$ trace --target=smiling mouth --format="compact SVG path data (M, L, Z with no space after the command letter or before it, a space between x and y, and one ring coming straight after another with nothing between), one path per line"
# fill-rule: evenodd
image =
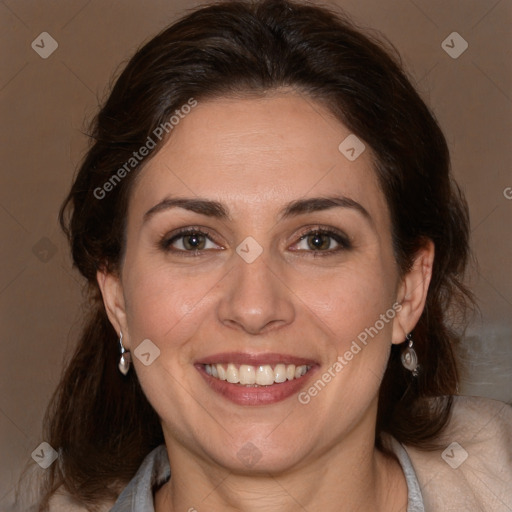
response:
M229 383L247 387L259 387L270 386L298 379L306 375L311 368L310 365L279 364L271 365L267 364L263 365L253 365L229 363L223 363L219 364L203 364L204 371L210 376L221 381L226 381Z

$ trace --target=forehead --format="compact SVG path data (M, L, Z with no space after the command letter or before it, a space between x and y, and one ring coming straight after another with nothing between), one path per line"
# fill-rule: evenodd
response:
M175 126L167 142L142 170L132 193L129 216L135 215L139 218L155 204L169 196L205 197L225 203L234 216L247 216L249 207L255 215L269 215L281 209L283 204L303 197L341 194L359 202L376 218L385 224L387 216L382 214L387 208L374 171L373 156L368 146L355 160L347 158L345 139L354 147L354 135L323 106L306 97L296 93L279 93L256 98L223 98L201 102Z

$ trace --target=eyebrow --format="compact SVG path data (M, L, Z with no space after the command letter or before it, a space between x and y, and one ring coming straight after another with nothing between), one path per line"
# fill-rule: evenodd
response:
M278 220L283 220L303 214L331 209L337 207L353 209L358 212L373 225L373 220L367 210L359 203L354 200L344 196L331 196L315 197L295 200L288 203L285 206L278 214ZM156 214L174 208L182 208L200 214L222 220L232 220L228 209L221 203L217 201L199 198L174 197L176 198L166 198L148 210L143 217L143 223L145 223Z

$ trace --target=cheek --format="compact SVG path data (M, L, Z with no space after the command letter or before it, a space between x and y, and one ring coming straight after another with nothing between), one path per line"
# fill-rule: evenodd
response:
M319 377L329 388L327 392L323 393L324 384L313 384L302 398L305 402L320 394L320 400L335 418L337 413L346 414L347 408L356 411L364 409L377 393L386 368L391 346L392 329L397 310L395 299L396 276L392 266L384 266L380 260L375 259L367 264L350 265L321 279L316 279L308 290L304 289L301 295L308 306L315 314L325 332L329 333L328 344L323 350L328 356L328 363Z
M127 319L130 335L134 340L147 338L154 339L157 344L175 344L187 337L187 328L198 325L197 321L208 305L209 301L208 291L212 289L222 276L217 272L196 274L192 271L186 271L162 265L150 266L147 261L140 264L135 264L126 270L125 294Z
M195 390L199 377L189 363L203 347L198 332L207 316L205 311L211 309L211 298L209 294L223 274L216 273L196 275L169 266L153 265L146 260L140 264L134 263L126 267L125 289L127 322L131 351L136 353L132 359L141 385L148 399L158 413L167 418L171 414L175 422L181 422L183 417L175 411L187 411L191 395L195 397ZM149 340L157 347L157 357L147 366L137 358L137 348L143 340Z
M355 260L334 270L315 275L299 275L291 287L303 302L327 328L339 352L344 350L347 343L356 338L362 332L378 323L378 330L386 334L390 332L394 315L393 309L385 319L384 326L380 318L394 305L396 294L396 277L393 266L387 264L379 258L375 257L364 260Z

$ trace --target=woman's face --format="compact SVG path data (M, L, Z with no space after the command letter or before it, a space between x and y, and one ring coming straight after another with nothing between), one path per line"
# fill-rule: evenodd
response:
M373 439L378 392L392 343L402 342L410 322L399 304L405 296L392 250L390 215L372 167L372 155L368 147L355 159L361 147L352 139L339 146L352 133L319 105L297 93L278 93L257 99L223 99L201 102L176 125L168 142L142 170L129 202L126 253L119 281L110 275L103 290L115 328L123 331L123 342L132 352L133 363L144 392L161 419L167 444L202 460L234 470L248 468L277 471L302 465L331 451L346 440ZM187 199L179 206L171 201Z

